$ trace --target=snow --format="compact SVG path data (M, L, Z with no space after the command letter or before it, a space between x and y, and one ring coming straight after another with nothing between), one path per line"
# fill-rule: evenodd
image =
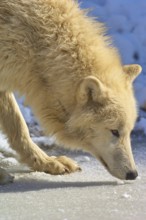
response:
M131 198L131 195L127 194L129 193L124 193L122 196L122 198L129 199L127 198Z
M146 135L146 125L145 127L146 123L146 118L141 118L139 122L136 124L138 125L136 125L138 130L143 130Z
M79 163L82 168L82 172L78 172L70 175L65 175L53 176L48 174L37 172L30 172L28 168L24 167L19 167L15 164L8 165L9 171L11 168L13 174L15 175L14 183L6 185L0 186L0 219L9 220L15 220L19 219L23 220L28 219L37 220L41 219L46 220L61 220L65 219L72 220L78 220L82 219L86 220L90 219L95 220L97 219L110 220L116 219L121 220L125 219L126 220L146 220L146 214L145 208L146 202L146 196L145 192L146 188L146 170L145 172L146 160L145 141L138 142L140 141L133 140L133 150L140 177L133 181L121 181L111 176L95 158L81 152L75 153L66 152L67 155L70 156ZM52 155L52 149L49 149L45 152ZM60 154L64 154L64 150L60 150ZM87 161L87 156L90 161Z
M10 147L9 149L9 145L4 135L0 133L0 159L3 159L8 156L9 157L15 157L16 155L15 151L13 151Z

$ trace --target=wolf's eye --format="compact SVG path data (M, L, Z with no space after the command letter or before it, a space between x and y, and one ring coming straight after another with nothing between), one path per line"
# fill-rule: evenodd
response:
M118 130L111 130L111 132L114 136L119 137L120 135Z

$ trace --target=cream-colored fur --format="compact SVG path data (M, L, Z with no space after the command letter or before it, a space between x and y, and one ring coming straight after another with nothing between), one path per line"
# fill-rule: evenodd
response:
M111 40L104 35L105 29L99 22L95 22L79 9L78 4L72 0L0 0L0 122L2 126L3 132L7 134L10 145L14 149L19 153L21 161L27 164L34 170L46 172L53 174L62 174L68 172L72 172L79 170L79 166L69 158L65 157L50 157L34 144L30 138L27 127L14 98L11 92L17 91L21 94L26 96L27 101L40 121L47 134L55 136L59 144L72 149L79 148L89 152L99 159L104 164L111 174L125 180L127 172L135 172L135 166L130 144L130 133L134 126L137 113L131 84L134 79L141 71L141 67L137 65L127 66L123 67L118 52L111 44ZM112 134L114 129L119 131L119 138Z

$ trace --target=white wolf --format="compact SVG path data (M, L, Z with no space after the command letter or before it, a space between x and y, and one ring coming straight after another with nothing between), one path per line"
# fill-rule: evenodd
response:
M130 138L130 134L134 126L137 114L135 100L133 95L132 86L133 81L141 71L141 67L137 65L122 66L119 54L116 49L112 46L109 38L105 37L104 32L104 28L99 22L95 22L85 14L73 0L0 0L0 121L3 132L7 135L10 145L20 156L20 160L30 166L33 170L45 172L52 174L61 174L73 172L79 170L79 166L69 158L62 156L56 158L47 156L31 139L27 127L14 98L11 92L17 91L21 94L25 95L28 102L39 119L47 134L55 135L59 144L72 149L80 148L93 154L96 158L100 160L110 173L120 179L135 179L138 175L136 169L131 149ZM2 169L0 173L0 182L5 182L10 180L8 175Z

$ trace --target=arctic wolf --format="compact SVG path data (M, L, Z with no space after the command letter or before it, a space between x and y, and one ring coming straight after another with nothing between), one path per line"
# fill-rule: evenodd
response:
M131 65L123 66L117 50L112 45L110 38L105 35L105 29L102 24L89 18L84 11L80 10L78 4L72 0L0 0L0 121L3 132L7 135L10 145L20 156L20 161L26 164L34 170L57 175L61 174L74 172L80 169L78 165L72 160L64 156L56 157L51 157L47 155L31 140L28 129L17 105L12 92L16 91L25 96L27 101L40 121L47 134L55 136L59 144L70 149L81 149L91 153L99 160L113 176L122 179L135 179L138 175L136 169L132 153L130 141L130 134L133 128L137 115L135 100L133 93L132 84L133 81L141 71L140 65ZM9 176L1 168L1 183L6 182L10 180Z

